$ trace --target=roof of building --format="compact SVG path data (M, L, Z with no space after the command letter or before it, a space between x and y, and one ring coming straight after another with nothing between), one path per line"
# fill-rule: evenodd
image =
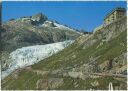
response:
M113 12L118 11L122 11L126 12L126 9L121 7L118 7L114 9L109 13L108 13L104 19L105 19L110 16Z

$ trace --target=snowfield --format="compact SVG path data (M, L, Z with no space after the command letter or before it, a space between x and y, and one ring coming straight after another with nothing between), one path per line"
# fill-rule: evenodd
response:
M73 29L63 25L56 23L53 24L56 26L58 26L54 28L65 29L75 32L76 32L80 34L81 34L81 33Z
M63 25L55 22L50 21L46 20L48 21L45 21L45 23L41 25L38 26L43 27L49 27L48 23L49 24L52 24L53 23L56 27L53 28L64 29L71 31L76 32L80 34L81 34L81 33L73 29Z
M10 74L10 73L19 68L23 68L27 66L32 65L52 55L58 52L66 47L70 44L74 42L73 40L69 40L67 41L61 42L49 44L43 45L38 45L26 47L21 48L16 50L11 53L10 54L9 59L8 59L11 63L10 62L9 68L4 71L2 71L2 79L3 79Z
M56 23L53 24L56 26L57 26L57 28L63 29L67 29L72 31L76 31L72 29L63 25Z

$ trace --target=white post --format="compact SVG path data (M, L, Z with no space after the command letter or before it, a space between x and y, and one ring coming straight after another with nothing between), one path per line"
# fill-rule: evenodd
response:
M109 91L113 91L113 86L111 82L109 84Z

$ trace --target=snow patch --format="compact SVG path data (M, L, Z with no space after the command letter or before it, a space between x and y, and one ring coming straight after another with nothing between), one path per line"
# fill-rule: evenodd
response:
M50 25L54 24L50 21L45 21L44 24L41 25L44 27L50 27Z
M8 69L4 71L2 71L2 79L3 79L10 74L10 73L19 68L23 68L27 66L32 65L52 55L58 52L66 47L70 44L74 42L74 40L70 40L62 42L61 42L49 44L43 45L38 45L26 47L21 48L16 50L11 53L10 54L9 59L7 59L11 62Z
M60 24L56 23L53 24L58 27L58 28L71 30L74 31L74 30L70 28Z
M57 27L54 28L65 29L69 30L75 32L76 32L80 34L81 33L73 29L63 25L56 23L53 24Z
M54 24L55 27L53 28L56 28L68 30L79 33L79 34L81 33L73 29L63 25L55 22L49 21L48 20L44 22L45 23L38 26L43 27L51 27L48 25L53 24Z

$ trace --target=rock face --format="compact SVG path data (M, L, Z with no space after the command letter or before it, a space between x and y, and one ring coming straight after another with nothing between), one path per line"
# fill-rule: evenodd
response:
M44 15L41 13L39 13L31 17L32 23L33 24L35 25L43 23L47 20L49 19Z
M87 90L92 89L99 90L107 90L108 88L109 83L113 83L113 89L120 90L126 90L127 88L127 82L126 78L127 74L126 75L127 67L127 61L126 57L127 49L127 38L126 40L127 32L127 28L126 17L123 17L123 18L109 25L105 26L104 26L90 35L83 35L76 39L75 42L63 50L52 56L39 62L39 63L32 65L31 68L32 72L30 73L29 74L29 70L25 68L21 73L20 71L16 81L13 77L13 75L11 75L6 78L2 81L2 88L5 89L38 89L41 87L41 89L47 89L49 86L45 84L46 82L43 83L44 80L49 79L46 84L50 84L52 78L53 83L58 84L49 88L53 90L55 89L64 90ZM45 74L44 76L35 74L37 73L32 73L34 70L49 71L49 74ZM18 87L17 84L22 84ZM28 86L28 79L30 84ZM31 78L31 75L33 75L33 78ZM20 80L24 78L24 81ZM27 83L27 86L23 85ZM42 87L46 86L46 88L42 88ZM35 80L30 80L30 79L34 79Z
M35 15L30 18L34 21L38 21L43 22L47 20L48 18L44 15L41 13L39 13Z

